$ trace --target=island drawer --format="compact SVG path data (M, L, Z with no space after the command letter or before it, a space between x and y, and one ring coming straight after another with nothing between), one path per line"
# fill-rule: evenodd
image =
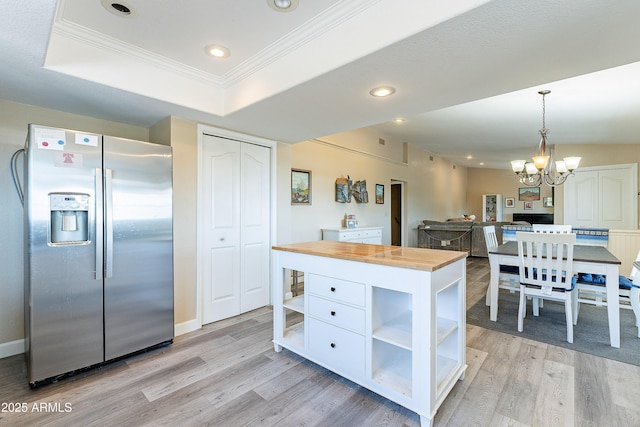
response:
M308 291L313 294L336 300L337 301L361 306L365 306L365 288L364 284L315 274L309 274L308 285Z
M334 301L310 295L308 300L310 316L315 317L323 321L360 333L364 333L365 327L365 314L364 310L350 306Z
M309 347L310 354L324 365L339 372L343 372L360 377L364 376L365 356L365 340L363 336L312 318L308 320L310 338Z

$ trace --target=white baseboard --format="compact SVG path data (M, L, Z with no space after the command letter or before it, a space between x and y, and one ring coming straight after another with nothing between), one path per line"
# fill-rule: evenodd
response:
M25 344L23 339L13 341L4 343L0 343L0 359L8 357L15 355L24 353ZM174 330L175 336L177 336L191 332L200 329L201 326L197 319L194 319L189 321L174 325Z
M174 332L175 336L183 335L184 334L197 330L201 328L200 322L196 319L192 319L192 320L178 324L174 325Z
M11 356L24 353L25 345L24 339L21 339L13 341L4 343L0 343L0 359Z

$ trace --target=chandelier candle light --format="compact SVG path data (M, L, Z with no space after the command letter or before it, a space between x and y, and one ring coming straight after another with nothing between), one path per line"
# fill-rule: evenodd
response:
M512 168L521 183L527 186L534 187L539 187L543 182L550 187L554 187L563 184L568 176L573 174L573 171L578 168L581 157L566 157L562 160L553 162L550 154L547 154L547 136L548 130L545 125L545 96L551 92L548 90L543 90L538 92L543 97L542 122L542 127L539 131L541 138L537 155L532 158L532 162L524 160L515 160L511 161Z

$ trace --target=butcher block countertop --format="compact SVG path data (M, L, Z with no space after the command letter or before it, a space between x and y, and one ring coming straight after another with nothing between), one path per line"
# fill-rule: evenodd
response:
M411 269L433 272L468 256L468 252L407 247L367 244L323 240L319 241L272 246L274 250L299 253L347 260Z

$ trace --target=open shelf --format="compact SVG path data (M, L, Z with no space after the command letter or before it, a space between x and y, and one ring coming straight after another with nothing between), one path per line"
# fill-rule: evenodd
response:
M437 395L439 396L442 392L444 387L453 377L455 373L455 368L459 365L457 361L447 357L438 355L437 358L436 380L437 388Z
M373 332L373 338L395 345L408 350L411 350L412 344L411 328L412 314L410 311L405 311L399 315L386 321L385 323L377 327Z
M288 327L283 331L283 335L284 339L301 348L304 348L304 324L305 323L301 322Z
M304 295L298 295L298 296L288 299L286 299L283 303L283 307L295 311L299 313L304 313Z
M388 343L410 351L412 348L412 296L409 292L404 292L378 287L373 287L372 292L372 335L374 339Z
M374 340L372 347L372 362L373 372L372 379L379 384L400 394L411 397L412 393L412 351L382 341Z
M458 326L458 322L456 321L439 317L437 320L437 345L441 344L444 340L457 330Z

